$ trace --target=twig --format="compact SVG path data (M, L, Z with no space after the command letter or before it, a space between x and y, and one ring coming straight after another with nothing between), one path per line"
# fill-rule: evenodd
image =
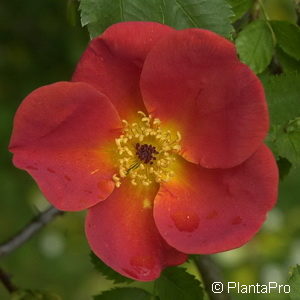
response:
M5 272L0 268L0 280L9 293L12 293L18 290L18 289L12 282L10 278L10 275Z
M198 256L194 256L194 261L200 273L206 291L208 295L210 300L230 300L230 295L225 290L221 293L214 293L213 290L213 283L221 283L221 285L225 286L225 284L219 268L213 260L209 255L200 255ZM220 285L217 286L220 287Z
M22 229L14 236L2 244L0 246L0 257L8 254L19 247L29 239L37 232L48 223L53 220L56 216L61 215L65 212L58 210L52 206L51 205L48 209L42 212L31 220L32 221Z

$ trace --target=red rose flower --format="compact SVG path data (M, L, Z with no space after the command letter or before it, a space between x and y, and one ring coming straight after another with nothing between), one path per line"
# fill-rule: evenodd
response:
M82 57L70 82L61 82L42 87L34 91L25 99L16 113L10 149L14 154L13 164L31 174L48 200L58 209L70 211L88 209L86 224L86 235L92 249L104 262L123 275L144 281L156 279L164 267L184 263L187 253L209 254L239 247L248 241L259 229L276 200L277 195L278 175L276 164L270 150L263 144L268 128L268 113L262 85L250 69L239 61L232 43L210 31L198 29L176 30L160 24L147 22L128 22L113 25L97 38L92 40Z

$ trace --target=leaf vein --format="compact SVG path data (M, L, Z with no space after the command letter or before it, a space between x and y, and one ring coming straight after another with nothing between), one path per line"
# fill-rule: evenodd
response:
M194 19L192 16L192 15L189 14L181 3L177 0L175 0L175 1L178 6L183 12L194 26L196 27L200 27L198 23Z

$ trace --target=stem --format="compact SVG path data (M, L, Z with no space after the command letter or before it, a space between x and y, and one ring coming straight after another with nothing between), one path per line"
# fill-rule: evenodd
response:
M13 251L19 247L28 240L36 233L48 223L52 221L56 216L64 214L65 213L61 211L52 206L50 206L50 207L36 216L22 229L14 236L5 242L1 244L0 245L0 257L8 254Z
M231 298L229 294L227 293L225 289L222 293L214 293L212 289L212 286L214 282L221 283L225 286L225 284L219 268L213 260L209 255L200 255L198 256L194 256L194 261L200 273L206 291L208 295L210 300L230 300Z
M263 0L258 0L258 3L260 7L264 17L267 22L269 19L268 15L267 14L265 7L262 1Z
M275 46L277 42L275 34L271 25L269 22L270 19L268 15L265 7L262 0L258 0L258 3L261 10L264 18L271 32L273 41L273 43Z
M10 275L5 272L0 268L0 280L9 293L12 293L18 290L18 289L12 282L10 278Z

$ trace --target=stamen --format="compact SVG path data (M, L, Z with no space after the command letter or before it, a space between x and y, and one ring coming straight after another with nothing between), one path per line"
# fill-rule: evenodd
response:
M179 132L172 132L169 130L164 130L160 127L161 121L157 118L153 119L151 115L147 116L144 112L138 111L140 118L137 122L129 124L126 120L122 120L124 126L122 135L118 138L115 141L117 148L119 169L118 174L114 174L112 178L118 188L121 184L121 180L129 175L132 184L135 185L141 184L147 186L154 182L160 182L167 181L174 176L174 172L172 169L172 164L176 159L174 155L181 150L180 144L181 136Z

